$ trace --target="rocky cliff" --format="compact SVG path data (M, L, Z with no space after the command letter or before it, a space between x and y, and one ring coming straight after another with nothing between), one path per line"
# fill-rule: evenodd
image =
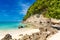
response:
M27 13L24 18L23 21L23 23L31 25L30 27L36 28L40 29L41 33L41 37L40 35L41 38L37 38L36 40L46 40L47 37L51 35L50 34L46 34L44 33L50 32L52 35L56 33L57 31L57 29L51 27L52 23L55 23L50 19L52 18L56 19L60 19L60 15L59 17L60 13L59 9L60 11L60 7L59 4L60 6L60 1L58 0L36 0L36 2L31 6L30 7L27 12ZM54 22L57 23L57 22L58 21ZM45 35L44 37L42 36ZM34 38L35 38L35 37L34 36Z

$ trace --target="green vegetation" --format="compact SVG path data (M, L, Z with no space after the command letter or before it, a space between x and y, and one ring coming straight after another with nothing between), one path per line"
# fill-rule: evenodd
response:
M35 1L31 7L30 5L30 7L27 12L27 13L24 18L23 20L25 20L32 15L37 14L43 14L45 17L52 18L60 19L60 0L36 0L36 3Z

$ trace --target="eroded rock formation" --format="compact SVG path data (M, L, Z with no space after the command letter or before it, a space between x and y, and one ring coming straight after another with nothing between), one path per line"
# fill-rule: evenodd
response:
M12 36L10 34L6 34L4 38L0 39L3 40L8 40L12 39Z

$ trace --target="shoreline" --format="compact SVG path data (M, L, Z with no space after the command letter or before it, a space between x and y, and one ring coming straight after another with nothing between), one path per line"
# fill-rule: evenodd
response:
M3 38L5 38L3 37L7 34L10 34L11 35L13 39L17 39L21 36L19 36L20 34L27 35L25 34L31 35L32 33L39 32L39 29L35 29L27 28L20 28L22 29L18 29L6 30L2 31L4 30L0 30L0 40Z

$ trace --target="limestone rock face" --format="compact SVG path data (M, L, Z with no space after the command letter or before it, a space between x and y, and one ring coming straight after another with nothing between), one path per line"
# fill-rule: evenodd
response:
M10 34L6 34L4 38L0 39L3 40L8 40L12 39L12 36Z
M26 24L30 23L32 25L37 28L42 27L42 26L45 27L48 25L50 25L50 19L48 18L43 17L42 13L41 15L35 14L37 15L34 15L30 17L27 19L25 19L27 20L23 22Z
M34 35L34 37L33 35L31 39L36 40L45 40L52 35L56 34L56 33L59 31L51 26L52 24L52 23L51 19L47 18L46 18L42 15L34 14L36 15L31 16L27 19L25 19L27 20L23 22L26 24L29 24L29 22L31 26L30 27L34 26L36 28L40 30L39 34L37 33L32 34ZM37 36L37 34L38 34L38 35Z

